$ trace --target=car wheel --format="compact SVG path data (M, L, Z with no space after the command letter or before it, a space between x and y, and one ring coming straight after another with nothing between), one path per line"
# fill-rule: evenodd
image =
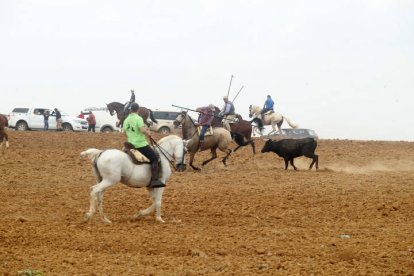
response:
M21 121L17 123L16 126L16 130L20 131L24 131L28 130L28 126L26 122L25 121Z
M62 125L63 131L73 131L73 127L68 123L66 123Z
M170 134L170 129L167 127L161 127L158 131L158 133L165 134Z
M100 131L104 133L109 133L113 132L113 129L110 127L105 127Z

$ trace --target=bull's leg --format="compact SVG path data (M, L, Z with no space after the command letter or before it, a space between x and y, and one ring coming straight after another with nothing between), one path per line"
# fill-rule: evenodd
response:
M315 163L315 167L317 171L318 169L318 155L314 155L311 157L309 158L312 158L312 162L309 167L309 169L310 171Z
M203 160L202 166L206 165L208 163L213 160L217 158L217 154L216 150L217 148L215 147L213 148L211 148L211 152L212 156L211 158L204 161Z
M297 170L297 168L294 164L294 158L291 158L290 161L290 163L294 169L295 170Z
M288 167L289 159L288 158L284 158L285 165L285 169L286 171Z
M148 193L149 191L152 200L152 204L147 209L141 210L134 216L137 217L141 217L147 215L151 213L155 210L155 220L158 222L164 223L164 221L161 216L162 195L163 193L164 188L158 188L154 189L152 188L148 188Z

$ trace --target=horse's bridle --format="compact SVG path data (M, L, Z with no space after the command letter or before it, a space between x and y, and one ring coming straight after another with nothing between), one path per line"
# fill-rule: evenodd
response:
M173 162L174 158L170 153L169 153L152 138L150 138L152 143L154 144L154 147L157 147L162 155L167 159L170 164L175 170L176 171L180 171L185 170L186 165L184 161L185 160L186 146L184 140L183 141L183 149L182 160L179 161L181 162L176 162L175 167Z
M196 135L194 134L198 133L197 128L197 126L196 126L191 118L191 117L188 116L188 114L187 114L183 112L182 115L183 118L179 121L178 120L179 124L180 126L180 124L184 126L183 122L185 121L187 115L189 118L194 127L196 128L194 132L187 140L193 139L192 138Z

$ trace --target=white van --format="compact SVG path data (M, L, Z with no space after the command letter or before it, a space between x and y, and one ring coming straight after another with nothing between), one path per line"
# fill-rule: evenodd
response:
M120 131L120 130L117 126L117 122L118 120L116 115L112 116L110 114L107 108L108 107L87 107L89 108L85 108L82 112L84 115L85 119L87 119L89 115L92 111L95 116L96 120L96 123L95 128L96 132L109 132Z

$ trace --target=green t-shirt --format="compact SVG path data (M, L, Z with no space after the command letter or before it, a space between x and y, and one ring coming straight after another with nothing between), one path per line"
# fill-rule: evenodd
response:
M124 120L123 125L123 129L125 132L128 138L127 140L137 148L140 148L145 146L149 144L148 143L146 139L144 134L142 133L140 129L144 124L142 117L135 113L132 113Z

